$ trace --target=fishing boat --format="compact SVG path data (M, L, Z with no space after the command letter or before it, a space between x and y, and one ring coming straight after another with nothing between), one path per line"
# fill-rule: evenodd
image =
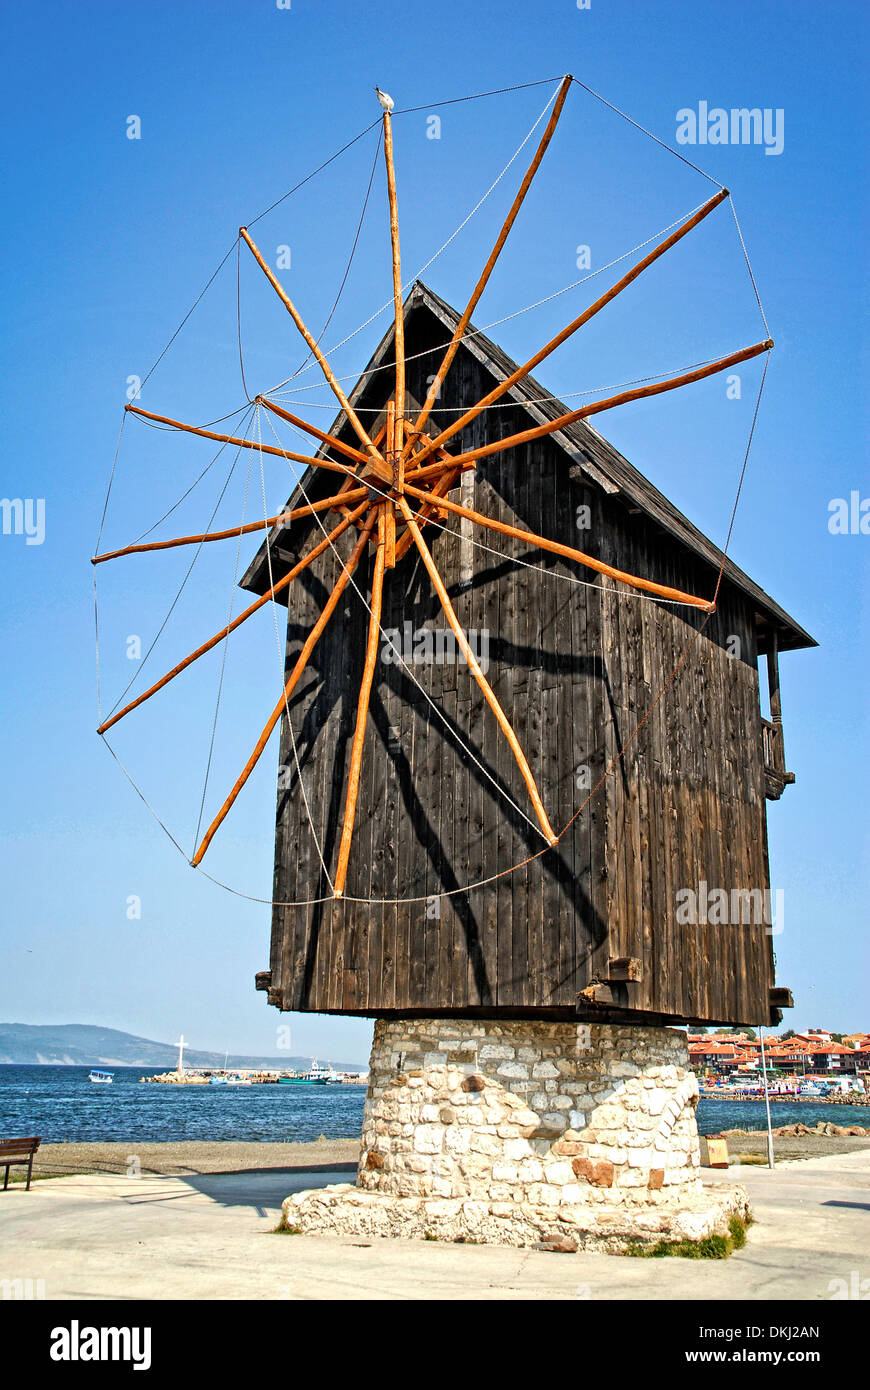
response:
M115 1073L97 1069L92 1069L89 1073L89 1081L93 1083L102 1084L113 1084L114 1074Z
M330 1081L330 1071L317 1066L316 1060L312 1059L312 1064L308 1071L294 1075L279 1077L279 1082L285 1084L312 1086L325 1086Z

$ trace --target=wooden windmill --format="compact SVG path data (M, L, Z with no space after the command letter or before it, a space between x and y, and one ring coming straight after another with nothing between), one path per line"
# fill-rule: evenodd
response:
M239 234L281 300L334 393L341 411L329 431L318 429L266 395L255 398L263 413L316 439L317 453L303 454L195 427L130 405L127 409L158 423L300 463L306 470L242 581L257 597L244 612L99 727L104 733L270 601L288 604L287 680L248 760L194 854L199 865L279 723L281 734L271 965L257 980L280 1009L386 1015L410 1013L635 1021L767 1021L789 993L775 990L769 921L747 920L711 936L707 921L676 922L675 894L702 884L751 896L769 890L764 798L786 785L776 667L779 651L814 644L802 629L695 528L586 422L617 406L693 384L770 351L769 339L680 375L568 410L530 373L729 197L723 188L520 366L472 326L474 313L557 126L572 79L561 84L542 138L470 298L459 313L419 282L403 301L391 110L382 101L393 276L394 321L355 389L346 395L324 353L246 228ZM431 633L450 656L419 673L404 633ZM125 548L96 559L264 530L260 521L243 528ZM765 726L759 710L757 657L767 655L774 718ZM595 517L588 551L577 546L579 509ZM468 634L489 633L487 662Z

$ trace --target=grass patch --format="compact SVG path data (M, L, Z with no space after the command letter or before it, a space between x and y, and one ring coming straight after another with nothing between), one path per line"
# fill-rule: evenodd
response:
M271 1234L298 1235L302 1234L301 1228L293 1226L286 1222L286 1219L282 1216L281 1220L277 1226L272 1230Z
M760 1166L767 1166L768 1161L766 1157L760 1154L748 1153L742 1153L736 1155L733 1161L743 1166L751 1165Z
M632 1243L623 1251L626 1255L639 1258L655 1258L678 1257L692 1259L725 1259L735 1251L745 1246L747 1229L752 1222L751 1216L745 1219L735 1214L729 1219L729 1234L725 1236L714 1234L695 1241L688 1239L673 1241L662 1240L653 1245L637 1242Z

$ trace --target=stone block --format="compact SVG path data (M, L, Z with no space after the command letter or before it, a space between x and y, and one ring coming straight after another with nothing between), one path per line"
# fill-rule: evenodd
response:
M518 1062L514 1060L505 1060L496 1068L496 1074L501 1077L511 1080L528 1080L529 1076L529 1069L528 1064Z
M612 1187L614 1178L614 1164L607 1160L596 1160L578 1156L573 1159L571 1166L574 1175L597 1187Z
M434 1125L421 1124L415 1127L414 1140L414 1148L417 1153L428 1154L436 1154L442 1151L444 1139L443 1129Z

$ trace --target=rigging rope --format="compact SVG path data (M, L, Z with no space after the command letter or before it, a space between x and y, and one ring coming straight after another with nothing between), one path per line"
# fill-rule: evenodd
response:
M580 87L655 142L720 189L725 186L653 133L577 78L572 76L572 83Z

